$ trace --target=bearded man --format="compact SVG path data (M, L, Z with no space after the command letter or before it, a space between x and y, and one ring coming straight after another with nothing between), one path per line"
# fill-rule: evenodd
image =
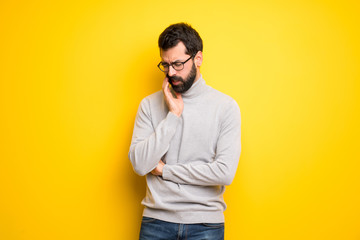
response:
M240 122L240 109L234 99L208 86L200 73L200 69L203 59L203 43L197 31L185 22L171 25L162 32L158 41L161 59L158 67L165 75L162 85L162 90L148 96L141 101L136 117L130 149L128 156L136 173L142 176L146 176L146 195L142 202L144 209L140 232L140 239L162 239L166 240L177 239L197 240L201 239L216 240L224 239L224 211L226 207L223 197L225 186L231 183L235 175L241 151Z

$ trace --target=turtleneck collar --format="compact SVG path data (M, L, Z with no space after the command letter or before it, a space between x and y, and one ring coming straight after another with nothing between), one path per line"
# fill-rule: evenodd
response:
M193 98L200 95L206 90L206 86L207 86L204 79L203 80L201 73L200 76L198 80L191 86L191 88L184 93L182 94L182 98L188 99L189 98Z

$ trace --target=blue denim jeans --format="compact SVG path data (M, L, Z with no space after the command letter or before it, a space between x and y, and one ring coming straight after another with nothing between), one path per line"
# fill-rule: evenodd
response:
M143 217L141 225L140 234L139 240L224 240L224 223L212 223L190 224L185 224L173 223L147 217Z

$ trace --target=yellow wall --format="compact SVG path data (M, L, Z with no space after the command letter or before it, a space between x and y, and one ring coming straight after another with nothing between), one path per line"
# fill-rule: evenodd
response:
M1 107L0 130L0 240L76 240L81 239L96 240L137 239L142 211L140 202L144 194L144 180L133 172L127 156L136 111L141 98L161 88L163 75L155 66L160 60L156 41L161 31L171 23L187 21L198 30L204 41L204 58L202 73L208 84L236 99L242 111L242 153L236 178L225 194L228 207L226 213L226 239L261 240L301 239L351 240L360 239L360 139L360 68L360 22L358 1L269 1L265 0L243 1L187 1L108 1L1 1L0 6L0 101Z

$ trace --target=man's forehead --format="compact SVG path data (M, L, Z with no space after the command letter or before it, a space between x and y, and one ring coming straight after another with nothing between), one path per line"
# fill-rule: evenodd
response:
M181 42L180 42L175 46L166 50L160 49L160 57L164 60L173 60L179 58L179 59L187 56L186 52L186 48L184 44Z

